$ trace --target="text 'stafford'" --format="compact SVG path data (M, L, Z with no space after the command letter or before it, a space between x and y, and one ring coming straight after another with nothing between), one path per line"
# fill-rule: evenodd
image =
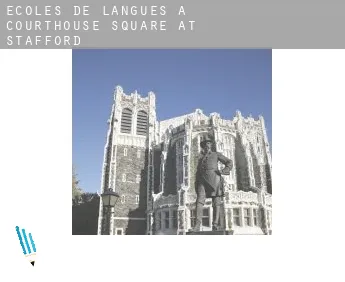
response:
M7 36L7 45L10 46L79 46L81 42L81 40L79 36L49 36L51 35L43 36L38 35L36 36L25 36L18 35L14 36Z

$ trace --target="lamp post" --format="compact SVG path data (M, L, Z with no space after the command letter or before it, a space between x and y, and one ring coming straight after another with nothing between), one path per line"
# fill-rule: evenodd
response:
M111 213L111 209L114 208L119 197L119 194L115 192L110 188L107 190L103 192L105 193L101 194L103 206L104 208L103 216L107 218L108 217L109 217L107 221L108 222L105 235L106 234L110 235L111 231L111 218L112 220Z

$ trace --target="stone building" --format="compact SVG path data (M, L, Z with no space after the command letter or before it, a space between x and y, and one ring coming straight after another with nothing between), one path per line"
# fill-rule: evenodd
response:
M101 202L99 210L98 234L122 235L127 234L146 234L150 235L169 234L186 234L195 224L195 206L196 196L194 183L197 163L201 149L199 144L206 135L213 135L215 142L215 149L233 160L234 166L229 176L223 176L226 184L221 213L221 226L231 234L272 234L272 191L271 174L272 168L270 151L263 116L256 120L252 116L244 118L238 110L232 120L223 120L217 112L207 116L199 109L189 114L162 121L157 121L155 94L151 92L144 99L136 92L126 96L121 87L117 86L114 92L114 102L108 123L109 127L104 153L104 160L102 178L102 194L105 189L111 188L121 196L114 209L106 213ZM212 229L212 208L211 199L207 199L204 208L202 230L208 231Z

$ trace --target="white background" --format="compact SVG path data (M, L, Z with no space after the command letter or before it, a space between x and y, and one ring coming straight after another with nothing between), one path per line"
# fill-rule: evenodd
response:
M343 281L344 225L344 147L344 104L342 100L345 94L345 50L273 50L273 151L273 236L72 236L71 196L72 146L72 50L0 50L0 135L1 243L0 281L66 281L71 278L80 281L215 281L220 278L224 281ZM38 254L35 268L25 261L15 230L17 224L33 234Z

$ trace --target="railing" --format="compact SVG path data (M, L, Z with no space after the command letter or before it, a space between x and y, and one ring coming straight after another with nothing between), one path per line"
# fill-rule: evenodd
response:
M266 205L271 206L272 204L272 196L269 194L261 194L249 191L250 192L238 191L229 191L227 195L227 192L225 198L225 203L230 204L230 203L234 204L245 203L253 203L258 204L263 203ZM177 205L178 203L178 195L170 195L165 197L161 194L158 194L154 202L154 206L155 208L159 207ZM186 204L192 204L196 202L196 194L186 193ZM207 202L211 201L207 198ZM264 202L262 200L263 197Z
M257 193L240 191L236 192L231 191L230 193L229 191L229 201L233 203L246 202L259 203L259 198Z
M154 201L153 205L155 209L158 208L173 206L178 205L178 195L172 195L164 196L161 194L154 199Z
M220 126L229 127L235 129L235 127L234 122L230 120L225 120L221 119L219 120L219 124Z
M232 203L247 202L259 203L259 196L257 193L240 191L234 192L235 191L230 191L227 198L227 196L226 195L225 199L227 203L232 202ZM196 195L194 194L187 194L187 203L194 203L196 200Z

